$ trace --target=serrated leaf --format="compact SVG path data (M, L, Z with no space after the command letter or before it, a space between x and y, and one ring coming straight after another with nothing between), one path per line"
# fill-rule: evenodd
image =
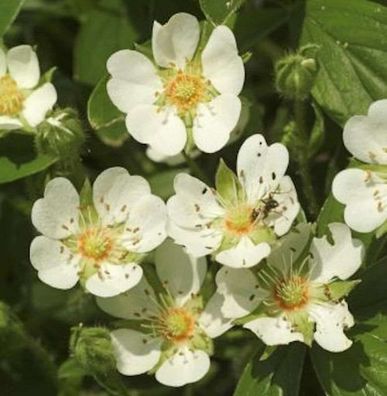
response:
M229 204L236 204L241 193L242 187L238 179L235 174L225 163L221 158L216 174L215 181L216 191L225 202Z
M235 391L234 396L255 396L259 395L272 396L298 396L301 376L306 347L299 343L293 343L287 346L280 346L265 359L260 361L260 357L264 352L263 346L254 357L249 361L242 374Z
M0 2L0 38L2 37L13 21L16 17L20 10L25 0L4 0Z
M312 361L319 380L327 395L332 396L385 396L387 392L387 315L378 315L378 316L358 324L348 333L349 338L353 339L354 343L348 350L340 353L331 353L326 351L315 345L311 353Z
M244 2L246 0L199 0L200 6L208 21L215 25L220 25L227 24L235 13L240 7Z
M34 143L32 137L13 133L5 136L0 140L0 184L14 181L31 175L40 172L54 164L58 159L49 155L37 154L35 151Z
M348 118L356 114L365 114L371 102L385 97L387 90L387 64L385 60L387 56L387 8L374 2L361 0L310 0L306 2L305 17L301 40L301 46L311 43L320 46L318 57L319 71L312 94L319 105L336 121L340 124L345 123Z

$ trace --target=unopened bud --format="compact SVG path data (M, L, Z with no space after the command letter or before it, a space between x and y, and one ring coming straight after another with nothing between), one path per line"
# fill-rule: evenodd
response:
M36 145L39 152L57 157L61 160L66 161L78 157L85 139L84 133L77 113L71 109L60 109L55 111L52 115L39 125L36 137Z
M288 55L278 61L275 67L275 77L276 89L286 98L293 100L303 100L307 98L311 91L318 71L317 63L313 55L316 51L316 47L307 46L301 49L297 53Z

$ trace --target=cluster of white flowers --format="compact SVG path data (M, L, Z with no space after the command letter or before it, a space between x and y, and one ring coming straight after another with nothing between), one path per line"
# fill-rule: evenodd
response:
M352 344L343 331L355 324L344 298L358 282L349 279L361 267L364 251L362 242L352 238L350 229L367 232L383 225L387 219L387 101L378 101L371 106L368 116L354 116L344 127L344 144L361 163L353 162L355 168L342 171L333 182L333 195L345 206L345 223L331 223L326 235L316 237L313 226L304 222L293 181L286 175L289 159L287 148L279 143L268 145L261 134L252 135L243 143L237 157L236 174L221 161L216 176L216 189L183 172L174 179L175 194L165 203L151 193L148 182L140 176L131 176L123 167L104 170L96 179L92 188L86 183L80 194L66 178L55 178L47 184L43 198L34 203L31 220L41 234L31 243L31 261L42 281L56 288L70 289L79 281L83 289L97 296L98 307L113 316L126 320L127 325L111 333L118 369L123 375L154 374L160 383L175 387L198 381L209 371L214 339L237 324L254 332L266 345L279 345L297 341L311 345L314 340L323 348L332 352L344 351ZM124 50L112 55L107 66L112 77L106 87L114 105L127 114L126 123L131 135L161 155L175 155L194 143L201 151L212 152L222 149L239 119L241 105L238 97L244 81L244 69L232 32L225 26L216 27L206 42L202 42L198 20L187 14L176 14L163 26L155 22L152 39L153 60L136 51ZM0 83L13 89L14 99L8 103L0 95L0 121L28 119L28 96L17 87L31 88L37 85L39 74L34 53L23 46L23 64L28 63L28 78L20 73L19 47L8 53L9 75L0 78ZM209 300L200 290L205 281L208 255L222 265L215 277L216 291ZM156 276L151 276L153 264L143 261L153 251Z

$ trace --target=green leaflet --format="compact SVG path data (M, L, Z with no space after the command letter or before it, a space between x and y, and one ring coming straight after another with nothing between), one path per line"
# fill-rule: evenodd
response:
M301 45L316 44L320 46L318 57L319 71L312 94L319 105L337 122L342 125L352 115L366 113L371 101L386 97L387 87L387 65L385 61L387 54L387 8L374 2L361 0L308 0L306 4L305 17L301 39Z
M57 158L48 155L36 154L32 137L13 133L3 137L0 141L0 184L14 181L31 175L40 172L49 167L57 161Z
M297 396L299 391L300 381L306 347L299 343L293 343L287 346L281 346L274 350L265 360L259 360L266 347L260 347L258 353L252 357L246 366L235 390L234 396L256 396L260 395L271 396Z
M13 21L16 17L22 6L25 0L7 0L5 1L1 1L0 6L0 37L2 37Z

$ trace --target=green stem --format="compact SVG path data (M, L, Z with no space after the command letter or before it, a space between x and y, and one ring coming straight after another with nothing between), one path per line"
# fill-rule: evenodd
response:
M294 104L294 112L297 136L297 150L296 157L299 167L299 174L301 178L304 194L307 201L309 213L314 217L317 215L319 207L313 186L310 166L308 156L307 154L309 138L308 133L308 129L306 123L306 105L304 101L296 100Z
M202 168L198 165L196 161L185 152L183 150L183 155L193 175L197 177L207 184L211 184L211 182L206 174Z

